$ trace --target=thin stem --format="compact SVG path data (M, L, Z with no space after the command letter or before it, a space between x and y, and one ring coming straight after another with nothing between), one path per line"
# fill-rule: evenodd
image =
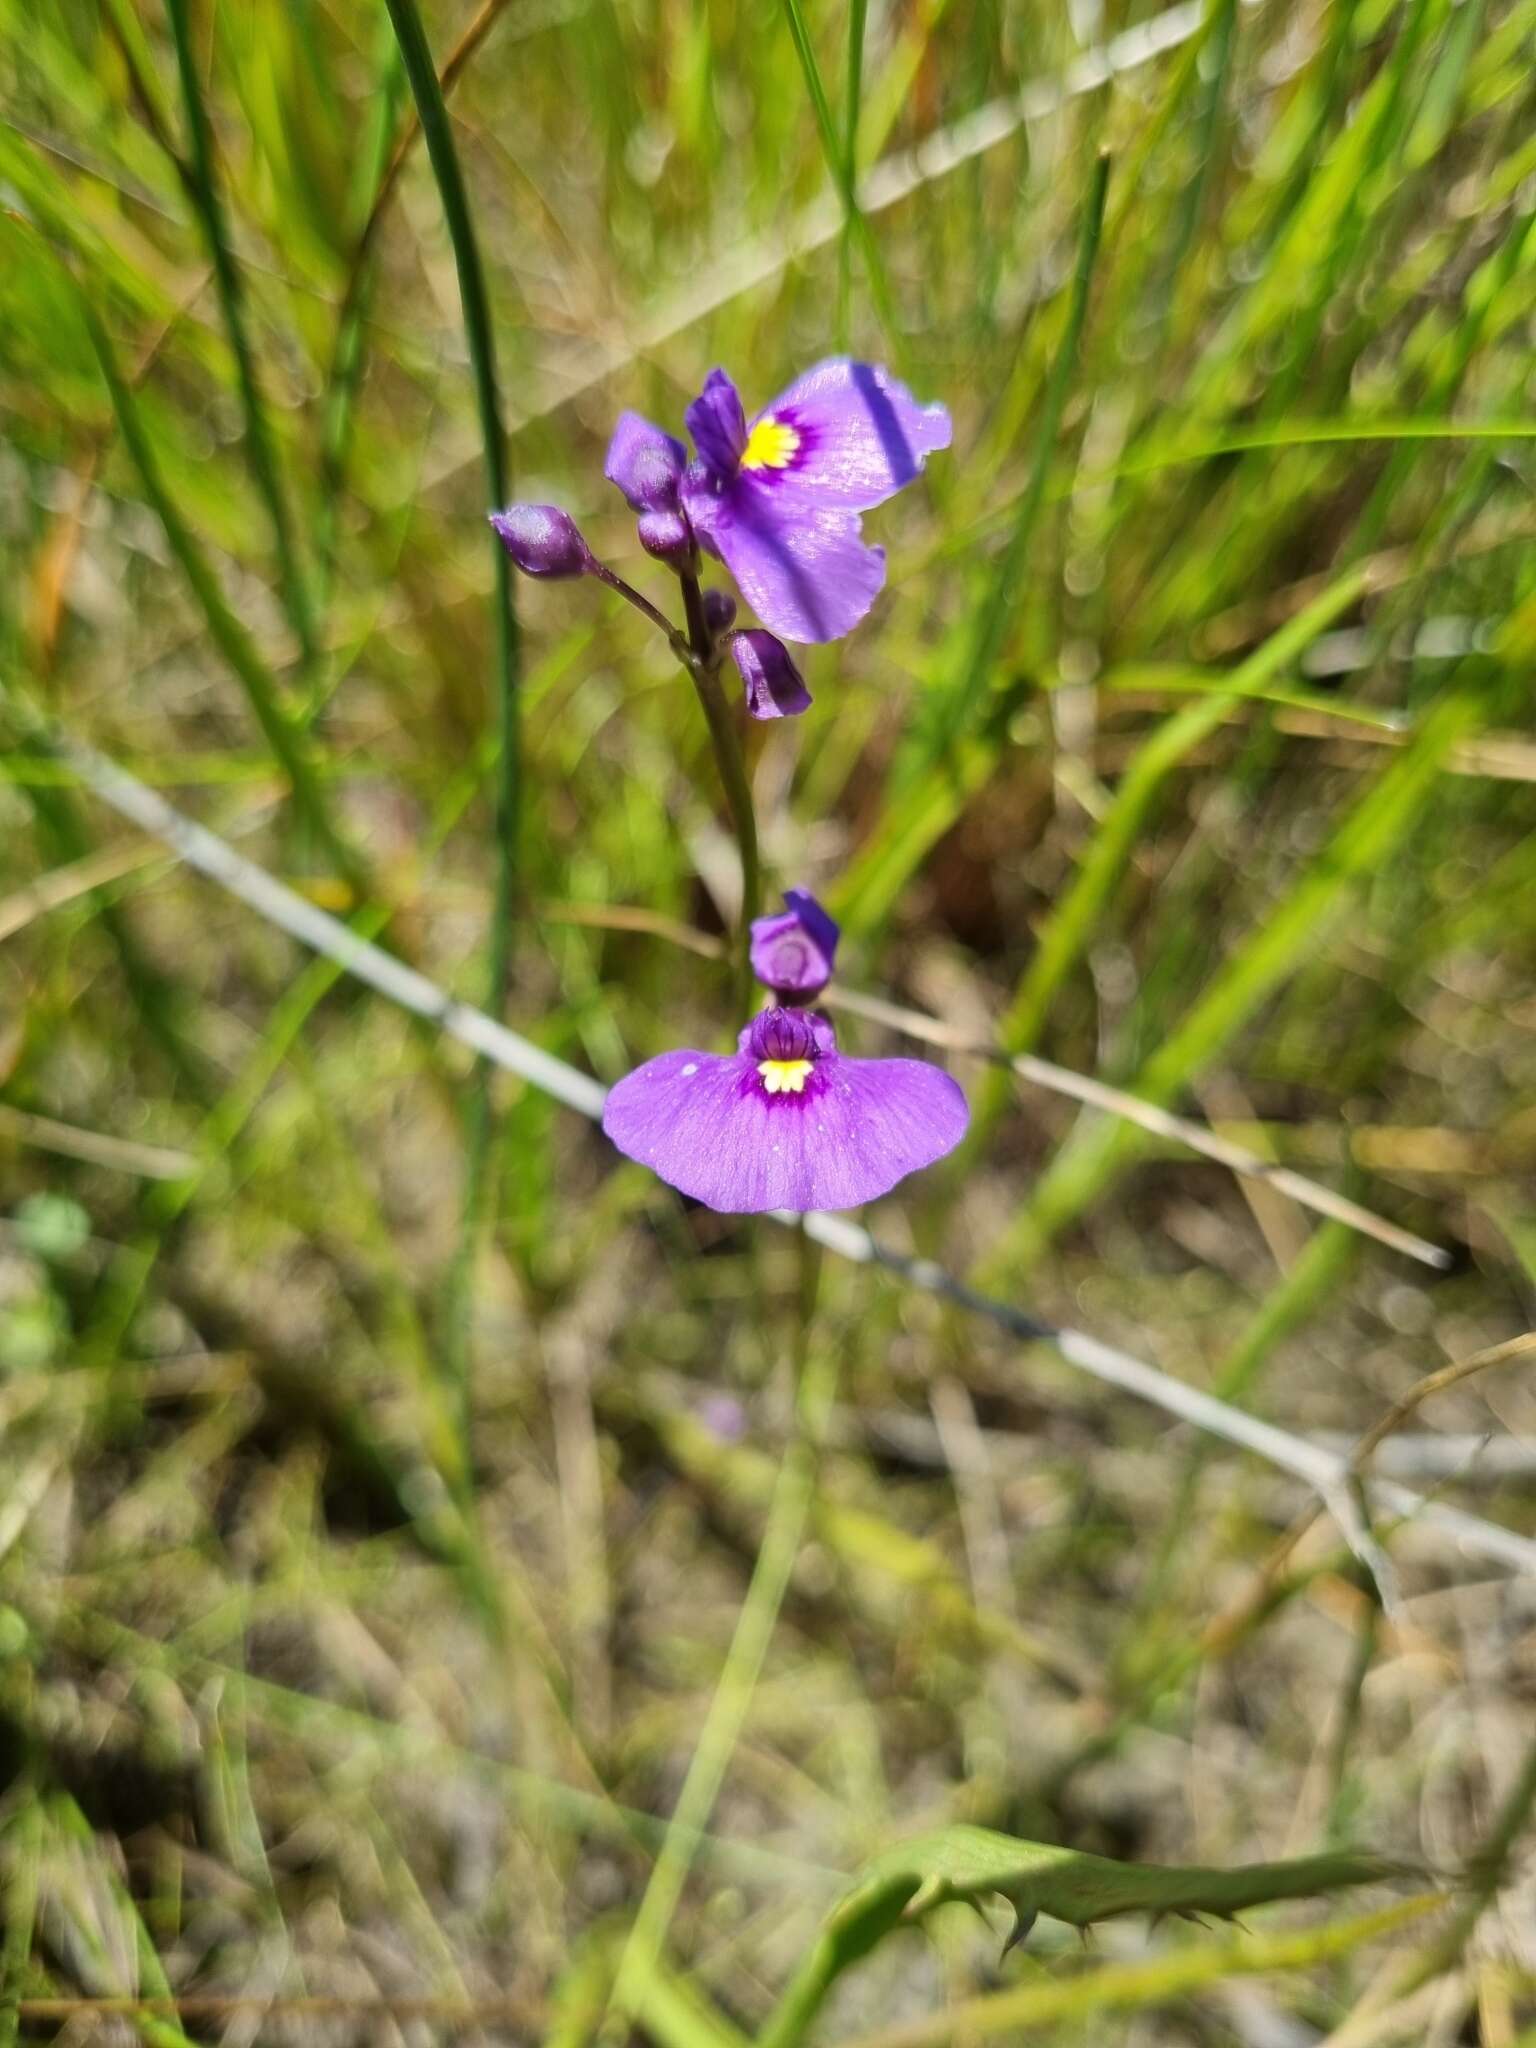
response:
M500 507L508 498L508 464L498 389L493 329L478 245L441 86L415 0L386 0L438 188L457 270L466 337L472 366L490 504ZM489 538L494 560L492 608L496 636L500 775L496 795L497 870L489 936L486 1010L497 1020L503 1015L509 980L522 789L520 741L519 646L508 559L495 534ZM451 1285L449 1322L452 1370L458 1385L467 1447L470 1373L470 1320L474 1253L485 1218L493 1205L490 1172L494 1123L491 1063L480 1060L467 1127L463 1222Z
M835 1344L811 1345L821 1248L807 1234L803 1217L796 1220L798 1278L793 1337L796 1390L795 1427L772 1496L758 1556L717 1687L660 1852L621 1957L610 2010L628 2016L637 2012L660 1959L700 1836L707 1825L737 1743L786 1594L814 1495L819 1452L836 1392L839 1357Z
M685 666L690 665L690 646L673 623L645 596L604 564L593 558L589 572L638 610L665 635Z
M735 964L739 1007L744 1011L751 1005L753 982L749 955L751 922L759 913L761 897L760 861L753 799L738 736L718 678L717 652L704 612L702 593L696 575L684 574L681 579L693 659L687 664L708 723L718 769L737 836L742 875L742 895Z

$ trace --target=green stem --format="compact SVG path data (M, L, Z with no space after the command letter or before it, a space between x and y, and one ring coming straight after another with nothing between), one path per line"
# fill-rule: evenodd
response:
M737 1744L790 1581L814 1495L819 1451L835 1394L839 1357L835 1344L810 1342L819 1270L819 1247L806 1235L802 1221L797 1230L799 1277L794 1330L796 1394L795 1430L778 1475L753 1573L706 1719L657 1860L620 1961L611 2007L624 2016L634 2015L655 1972L702 1833L706 1827Z
M438 188L456 265L477 403L489 502L499 508L508 498L508 463L500 410L493 329L478 245L442 90L415 0L386 0ZM506 552L492 533L494 621L497 657L500 774L496 794L497 869L489 939L486 1010L499 1020L504 1010L509 981L522 789L520 741L519 644ZM452 1279L449 1321L452 1369L460 1390L467 1439L470 1368L470 1313L475 1249L492 1203L490 1168L495 1125L490 1064L480 1061L467 1127L463 1223Z
M223 320L234 357L244 419L244 440L251 471L271 521L285 608L299 644L303 666L307 671L315 659L316 639L312 605L300 563L246 323L242 279L232 253L215 169L211 128L202 96L187 0L166 0L187 126L190 155L185 164L175 159L203 228Z
M751 1007L753 984L749 953L751 924L761 905L761 870L753 798L736 729L719 681L717 655L703 609L702 595L696 575L684 574L681 581L693 660L687 664L709 727L716 763L736 833L742 873L741 911L734 961L738 1007L744 1012Z

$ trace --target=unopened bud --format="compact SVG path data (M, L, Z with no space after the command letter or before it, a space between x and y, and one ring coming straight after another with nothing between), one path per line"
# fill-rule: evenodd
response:
M680 572L690 569L695 562L695 546L691 529L680 509L644 511L637 518L637 532L642 546L649 555Z
M515 565L530 577L557 579L577 577L591 570L594 558L573 519L560 508L550 505L517 504L490 515L490 521Z
M791 888L784 891L785 913L753 919L751 930L750 957L754 975L783 1001L798 1003L815 998L831 978L840 932L838 924L807 890Z
M713 588L703 591L703 605L705 620L713 634L720 635L732 625L737 615L737 604L735 598L724 589Z
M812 698L785 645L776 636L760 628L735 633L728 645L744 683L747 709L751 716L760 720L797 715L809 708Z

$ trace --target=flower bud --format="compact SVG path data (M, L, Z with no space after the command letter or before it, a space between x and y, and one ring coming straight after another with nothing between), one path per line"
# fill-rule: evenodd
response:
M712 634L717 636L727 630L733 623L737 614L737 604L735 598L723 589L713 588L703 591L703 609L706 622Z
M840 934L839 926L808 891L792 888L783 892L786 908L783 914L758 918L752 921L750 955L753 974L778 997L796 1003L815 998L831 978Z
M729 642L730 651L744 682L747 710L753 718L766 719L803 714L813 700L784 643L772 634L759 628L736 633Z
M683 445L659 427L630 410L622 413L615 427L605 461L605 476L615 484L636 513L678 511L678 488L687 458Z
M680 573L693 567L695 563L695 549L692 531L680 510L641 511L637 521L637 532L642 546L648 554Z
M490 521L515 565L530 577L560 579L577 577L589 571L594 562L587 544L571 517L557 506L517 504L490 516Z

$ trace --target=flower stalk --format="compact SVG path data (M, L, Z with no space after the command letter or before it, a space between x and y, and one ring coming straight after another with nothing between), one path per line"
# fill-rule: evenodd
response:
M661 1849L622 1954L611 1999L610 2015L630 2016L637 2010L661 1956L700 1836L706 1828L737 1745L790 1582L814 1497L820 1453L835 1398L840 1358L837 1345L812 1343L821 1249L806 1233L803 1216L797 1222L797 1283L792 1330L795 1401L793 1430L771 1499L758 1556L712 1701Z
M698 576L687 572L680 578L692 661L687 664L708 725L717 768L736 836L741 868L742 896L732 965L739 1008L746 1008L751 1000L753 977L750 959L751 927L760 910L761 890L760 862L754 803L739 739L718 678L719 654L706 614Z

